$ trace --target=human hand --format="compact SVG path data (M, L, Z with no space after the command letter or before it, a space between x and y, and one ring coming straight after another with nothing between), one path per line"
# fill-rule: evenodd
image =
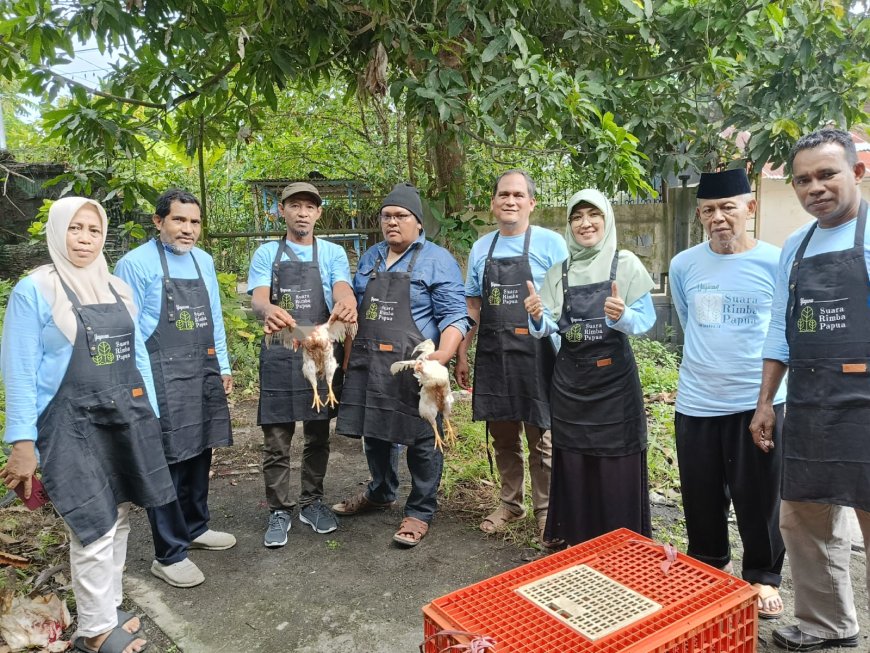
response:
M0 478L9 490L13 490L21 483L24 487L24 498L29 499L32 492L32 479L37 466L37 461L35 449L35 442L30 440L22 440L14 443L6 465L0 472Z
M776 417L773 409L772 404L759 404L754 414L749 427L754 444L766 454L775 447L773 436Z
M607 297L605 301L604 310L605 316L613 322L617 322L622 316L625 310L625 304L623 300L619 295L617 285L614 280L611 284L611 296Z
M226 395L230 395L233 390L233 379L231 375L222 375L222 383Z
M269 334L277 332L284 328L294 328L296 323L293 317L284 309L279 306L270 303L263 311L264 329L265 334Z
M470 382L470 371L467 357L458 353L454 371L454 376L457 383L461 388L467 391L471 391Z
M332 309L331 317L347 323L353 323L357 322L357 306L355 298L352 295L336 301Z
M540 322L543 315L543 306L541 298L537 293L533 284L532 281L527 281L527 286L529 293L528 297L524 299L524 308L535 321L536 322Z

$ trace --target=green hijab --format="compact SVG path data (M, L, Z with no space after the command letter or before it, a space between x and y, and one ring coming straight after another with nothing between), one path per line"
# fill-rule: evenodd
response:
M585 189L573 194L568 203L565 237L569 253L568 280L570 286L577 286L606 281L609 277L613 257L617 250L617 236L613 210L609 201L602 193L594 189ZM640 260L630 251L620 250L616 278L618 292L627 307L654 288L655 284ZM604 235L596 245L587 248L577 243L570 226L570 217L574 208L581 202L586 202L601 210L605 218ZM551 312L555 321L561 316L563 299L562 278L562 262L548 269L540 293L544 304Z

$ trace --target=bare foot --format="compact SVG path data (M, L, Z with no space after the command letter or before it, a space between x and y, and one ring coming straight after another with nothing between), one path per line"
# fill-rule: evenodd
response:
M97 653L112 631L109 631L98 636L91 638L83 638L85 647ZM148 641L141 638L137 638L130 643L123 651L123 653L138 653L143 650Z

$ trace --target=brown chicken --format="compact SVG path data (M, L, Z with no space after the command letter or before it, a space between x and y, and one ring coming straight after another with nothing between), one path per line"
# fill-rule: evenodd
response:
M394 375L404 370L412 370L420 386L420 397L418 409L421 417L430 423L435 435L435 448L443 451L444 443L450 444L455 441L456 436L449 419L454 399L452 393L448 369L437 361L424 358L436 350L433 341L427 339L418 345L412 353L417 355L415 359L397 362L391 365L390 370ZM439 412L443 414L445 438L442 440L437 427L436 419Z
M288 348L292 348L294 352L302 347L302 373L312 386L314 397L312 405L319 413L323 406L335 407L338 401L333 392L332 383L334 374L338 367L334 354L333 342L343 342L346 337L356 337L357 323L348 323L330 316L329 321L321 325L309 326L297 325L291 329L284 328L266 340L267 345L275 339ZM328 391L327 400L322 402L317 389L318 378L326 379Z

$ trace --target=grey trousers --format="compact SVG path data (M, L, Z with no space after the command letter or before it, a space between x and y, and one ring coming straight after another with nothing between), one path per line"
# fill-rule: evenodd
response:
M859 629L849 570L851 551L851 542L847 518L850 508L834 505L782 500L780 511L780 527L791 566L795 596L794 613L801 631L812 636L828 639L840 639L856 635ZM870 513L855 509L866 544L870 544ZM870 592L870 564L865 581Z
M264 437L263 452L263 470L267 502L270 510L291 510L297 503L290 497L290 449L296 423L262 425ZM304 443L301 464L301 482L299 502L300 507L304 507L323 497L323 484L330 454L329 431L329 420L303 422Z
M533 507L536 518L546 517L549 501L552 452L550 430L545 431L536 426L527 423L504 421L493 421L488 423L495 453L495 460L501 481L501 502L507 509L516 514L523 514L525 464L520 429L524 428L529 454L528 466L530 471Z

